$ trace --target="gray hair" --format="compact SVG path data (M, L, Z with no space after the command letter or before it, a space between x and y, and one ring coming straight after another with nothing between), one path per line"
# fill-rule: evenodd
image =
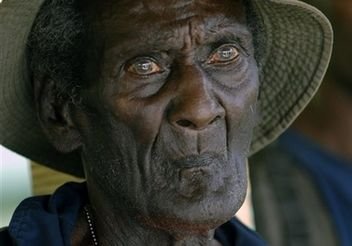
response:
M78 1L74 0L46 0L43 4L33 24L32 29L29 35L27 49L27 56L28 66L33 76L42 76L54 81L57 91L59 97L74 97L82 82L82 77L84 66L83 61L85 61L84 44L87 30L85 22L80 10Z

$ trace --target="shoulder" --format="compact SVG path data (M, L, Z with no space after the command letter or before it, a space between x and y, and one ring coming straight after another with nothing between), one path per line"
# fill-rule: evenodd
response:
M217 228L215 233L215 237L222 245L227 246L267 246L266 242L255 232L244 225L236 218L232 218L232 219L218 228Z
M58 188L52 195L30 197L22 201L15 210L10 222L9 226L4 233L1 240L5 240L10 236L15 244L22 245L23 243L26 245L63 245L62 242L66 245L70 245L71 236L70 236L74 228L78 216L81 209L86 203L87 196L86 191L85 184L68 183ZM3 244L6 245L14 245L12 244Z

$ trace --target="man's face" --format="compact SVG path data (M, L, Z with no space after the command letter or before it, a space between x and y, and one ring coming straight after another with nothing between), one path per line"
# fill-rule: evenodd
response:
M85 110L77 119L84 140L82 152L88 184L95 185L106 202L117 208L123 207L138 220L148 225L167 230L187 230L202 231L221 224L234 215L244 200L247 185L246 158L254 125L256 99L259 87L257 69L253 54L251 35L245 24L243 6L234 0L208 1L153 1L115 1L94 10L99 18L94 25L103 37L103 51L98 76L82 94Z

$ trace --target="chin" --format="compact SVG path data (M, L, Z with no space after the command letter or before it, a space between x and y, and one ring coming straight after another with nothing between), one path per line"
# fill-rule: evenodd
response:
M231 219L242 205L245 196L238 198L238 197L230 199L226 198L221 200L208 199L208 201L204 200L198 204L190 204L190 207L176 205L168 211L157 212L150 214L147 216L139 216L140 221L148 226L162 230L167 231L171 234L201 234L206 233L210 230L215 229Z
M219 169L216 167L206 166L208 167L187 168L179 170L178 180L169 192L160 192L150 199L150 203L147 214L138 217L141 221L149 226L167 231L171 233L195 234L204 233L219 226L232 218L243 204L246 195L247 185L246 174L236 174L237 167L232 170ZM219 170L214 173L211 170Z

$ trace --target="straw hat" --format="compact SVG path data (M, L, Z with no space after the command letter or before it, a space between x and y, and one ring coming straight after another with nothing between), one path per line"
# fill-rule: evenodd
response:
M258 18L257 22L259 33L256 38L263 44L260 48L261 57L257 59L259 67L261 85L259 103L261 114L261 121L255 130L251 147L251 154L265 146L283 132L303 109L315 93L318 88L326 70L330 58L332 46L332 31L329 22L320 11L302 2L294 0L247 0ZM44 135L37 120L33 100L31 84L28 77L25 55L26 40L33 22L43 0L4 0L0 5L0 107L1 111L0 124L0 143L12 150L44 165L61 171L83 177L83 172L79 153L61 154L54 149Z

